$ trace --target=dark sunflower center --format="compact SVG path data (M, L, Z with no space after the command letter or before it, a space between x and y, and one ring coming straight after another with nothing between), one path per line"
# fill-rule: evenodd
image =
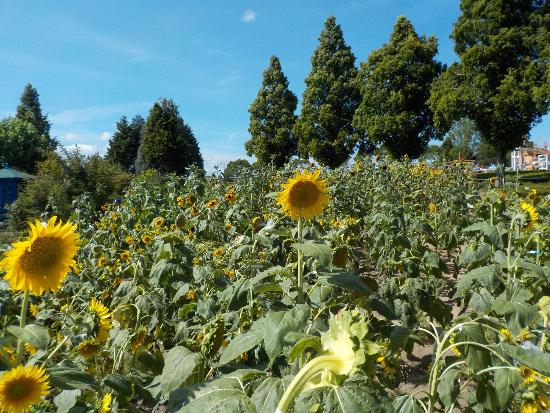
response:
M33 381L26 378L20 378L10 383L7 387L7 392L12 400L20 400L25 398L32 392L32 388L35 384Z
M313 205L318 202L320 193L316 185L312 182L304 181L306 182L298 182L294 184L290 190L289 196L290 200L292 206L299 208L307 208Z
M38 237L32 244L22 257L21 260L22 266L25 271L34 272L40 272L48 269L58 263L63 254L63 246L60 239L51 237Z

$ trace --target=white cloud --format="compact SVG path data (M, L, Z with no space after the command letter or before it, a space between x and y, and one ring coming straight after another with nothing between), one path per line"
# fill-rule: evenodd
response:
M99 106L100 105L71 109L65 109L52 113L48 115L50 122L56 126L66 126L89 122L96 120L108 118L114 116L121 116L130 112L139 112L150 106L150 102L132 102L128 103L124 103Z
M97 145L85 144L77 144L73 145L69 145L64 147L69 151L75 150L79 150L82 154L87 155L92 155L100 152L100 151Z
M105 141L109 141L112 136L113 135L109 132L108 132L104 131L106 132L102 132L100 136L100 140Z
M256 12L252 10L248 9L247 10L246 9L241 17L241 21L245 23L249 23L255 21L256 19Z
M68 141L74 141L79 139L78 135L74 133L70 132L68 133L66 133L62 138L63 140Z
M212 174L217 166L222 173L229 161L240 159L246 159L253 162L253 158L247 157L246 155L240 154L217 153L203 152L204 167L207 173Z

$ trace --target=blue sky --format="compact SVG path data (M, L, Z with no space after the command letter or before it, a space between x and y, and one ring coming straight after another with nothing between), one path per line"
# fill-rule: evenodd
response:
M420 34L435 34L439 40L439 60L447 64L456 59L449 35L459 12L459 0L346 0L212 1L176 1L99 0L92 2L68 1L16 1L0 0L0 118L14 112L25 83L31 82L39 91L43 108L52 123L52 132L66 146L79 145L84 152L103 152L120 116L147 115L149 108L159 97L171 97L180 107L180 114L195 132L208 169L245 155L244 143L248 138L248 108L261 84L262 73L272 53L279 57L294 93L300 98L304 89L304 80L310 69L310 59L326 17L334 14L359 63L387 40L398 15L408 16ZM550 139L550 118L532 130L532 139L541 144Z

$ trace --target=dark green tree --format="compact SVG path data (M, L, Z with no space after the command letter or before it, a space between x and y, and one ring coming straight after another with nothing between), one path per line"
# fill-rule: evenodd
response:
M243 159L237 159L229 162L226 166L223 173L223 178L228 181L238 179L246 175L252 173L253 167L247 160Z
M331 167L337 167L346 161L354 150L356 142L354 138L352 123L353 115L360 101L360 93L356 83L357 70L355 66L355 58L349 46L345 43L340 26L336 24L335 17L330 16L326 21L319 38L319 44L312 57L312 69L305 81L306 87L303 96L301 114L294 127L293 131L298 140L298 150L301 157L306 158L311 156L321 164Z
M245 147L249 156L255 155L259 164L264 165L271 163L278 167L282 167L293 156L297 154L297 143L292 131L296 119L295 112L297 104L297 98L288 88L288 81L282 70L280 62L276 56L271 56L268 69L264 71L262 85L255 100L249 108L250 118L249 132L252 138L246 142Z
M549 7L541 0L462 0L460 5L462 13L455 25L451 37L455 42L455 50L461 61L453 64L433 84L429 103L434 115L434 125L443 130L447 130L454 120L464 117L474 120L485 142L495 147L499 164L503 164L506 152L521 144L532 128L548 110L548 99L540 98L540 91L545 82L548 62L540 54L541 36L546 36L542 26L544 21L548 22Z
M38 134L35 128L30 122L17 118L7 118L0 121L0 165L7 164L11 167L34 174L37 163L45 159L49 146L48 141L46 136Z
M58 145L58 142L50 137L50 128L51 126L46 116L42 112L38 91L30 83L25 85L25 87L20 99L20 103L17 108L16 118L26 121L33 125L39 135L46 136L48 144L48 149L55 150Z
M138 153L139 162L136 160L136 169L142 170L152 168L164 173L174 172L178 174L185 174L187 168L193 164L203 170L203 159L196 139L190 127L184 122L179 113L177 105L170 99L164 98L154 104L151 109L144 128L143 136Z
M358 78L362 94L362 101L354 116L353 125L356 130L357 138L362 144L360 148L383 144L394 157L399 158L406 154L411 158L418 158L426 148L430 140L438 137L433 124L432 113L427 104L431 84L441 71L441 64L434 59L437 52L437 39L433 36L428 37L424 36L419 37L410 21L401 15L395 24L388 43L371 53L367 62L361 63Z
M109 142L106 158L115 163L127 171L133 171L138 149L140 144L145 124L143 117L136 115L130 123L124 115L117 123L116 130Z

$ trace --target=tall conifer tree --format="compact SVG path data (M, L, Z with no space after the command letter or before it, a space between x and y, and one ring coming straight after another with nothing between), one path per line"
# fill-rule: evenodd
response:
M16 118L26 121L33 125L39 135L46 137L48 145L48 149L53 150L57 147L58 142L50 137L50 123L47 118L42 112L38 91L30 83L25 85L25 87L20 99L20 103L17 108Z
M197 141L190 127L184 122L179 113L177 105L170 99L164 98L154 104L151 109L145 125L142 142L139 149L140 169L153 168L165 173L172 172L183 175L189 166L194 165L203 170L203 159L200 153Z
M306 87L303 97L301 114L293 130L298 139L298 151L303 158L311 156L321 164L331 167L337 167L346 161L354 149L356 142L354 138L352 123L353 116L360 100L360 94L356 83L357 70L355 66L355 57L350 48L345 42L341 28L336 23L335 17L330 16L326 21L319 38L319 44L312 57L312 69L305 81Z
M280 62L276 56L271 56L268 69L264 71L262 85L255 100L249 108L250 118L249 132L252 138L246 142L245 146L249 156L255 155L259 164L264 165L271 163L278 167L283 166L291 157L297 153L297 144L292 131L296 119L295 112L297 104L297 98L288 88L288 81L282 70Z
M111 138L109 142L106 158L119 165L127 171L133 171L139 145L142 137L145 121L141 116L136 115L130 123L124 115L116 125L117 129Z

